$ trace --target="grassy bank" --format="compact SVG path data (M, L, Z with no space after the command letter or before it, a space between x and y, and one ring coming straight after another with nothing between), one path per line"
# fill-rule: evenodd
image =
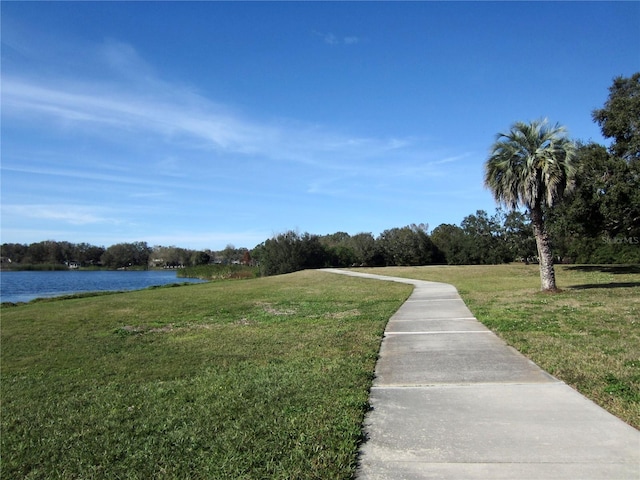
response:
M354 471L358 444L378 347L386 321L410 293L410 286L345 277L319 272L301 272L289 275L236 282L220 282L2 307L1 478L113 478L166 479L349 478Z
M183 278L197 278L212 281L223 280L256 278L260 275L258 267L242 265L209 264L211 265L201 265L182 268L177 270L177 276Z
M514 264L495 266L393 267L377 269L366 269L367 272L450 283L456 286L468 306L477 318L505 340L551 374L564 381L612 413L635 427L640 429L640 266L556 266L558 285L563 291L557 295L540 293L539 268L535 265Z

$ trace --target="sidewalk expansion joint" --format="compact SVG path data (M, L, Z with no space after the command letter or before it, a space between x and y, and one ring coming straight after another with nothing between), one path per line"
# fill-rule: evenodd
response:
M396 332L385 332L384 334L385 336L390 335L413 335L411 334L420 335L427 335L448 334L456 334L479 333L484 333L482 334L490 333L494 333L489 330L481 330L477 331L469 330L462 331L418 331Z
M430 299L413 299L410 298L404 302L407 303L414 303L433 302L462 302L462 298L452 298Z
M428 322L448 320L454 321L461 320L479 320L475 317L440 317L418 318L398 318L394 316L389 321L389 323L402 322Z
M388 323L403 322L415 322L420 321L427 322L434 321L449 320L453 321L464 320L478 320L474 317L439 317L435 318L411 319L392 318Z
M507 386L512 387L516 386L527 387L538 387L542 385L556 385L561 386L566 384L565 382L555 379L554 380L541 382L468 382L446 383L405 384L396 384L374 385L370 388L373 390L391 389L424 389L447 388L465 388Z

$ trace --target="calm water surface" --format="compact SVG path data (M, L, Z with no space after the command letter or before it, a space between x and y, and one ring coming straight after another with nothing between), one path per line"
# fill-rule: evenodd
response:
M123 291L143 289L148 287L187 282L197 283L202 281L197 279L177 278L176 270L164 270L160 271L34 271L0 272L0 301L5 302L26 302L36 298L51 297L84 292L103 291Z

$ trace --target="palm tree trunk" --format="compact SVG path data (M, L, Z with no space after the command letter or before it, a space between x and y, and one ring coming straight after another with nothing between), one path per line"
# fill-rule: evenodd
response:
M552 253L551 248L550 239L545 227L541 206L531 207L531 220L534 234L536 241L539 259L541 286L541 290L546 291L557 291Z

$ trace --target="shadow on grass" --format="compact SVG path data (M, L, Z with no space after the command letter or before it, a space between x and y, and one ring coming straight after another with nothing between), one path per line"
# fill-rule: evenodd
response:
M604 289L621 288L625 288L640 287L640 282L624 282L616 283L610 282L612 283L592 284L577 285L568 287L568 289L574 290L591 289L601 288Z
M633 265L585 265L565 266L564 268L569 271L592 272L596 272L616 274L640 274L640 265L635 264Z

